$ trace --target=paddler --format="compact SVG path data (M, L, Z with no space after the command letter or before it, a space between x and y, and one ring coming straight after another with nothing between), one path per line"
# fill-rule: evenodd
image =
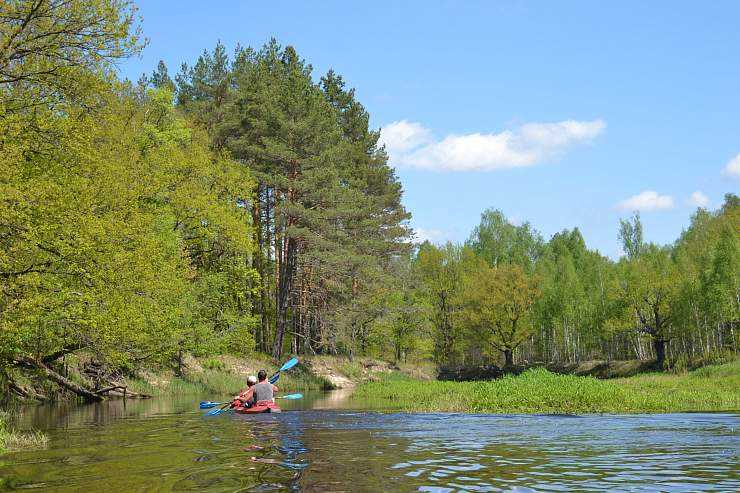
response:
M254 404L266 401L274 404L274 394L279 390L276 386L267 381L267 372L263 369L258 372L257 378L258 382L252 389L252 400Z
M250 375L247 379L247 388L235 397L231 407L250 407L253 403L253 391L254 387L257 383L257 379L254 375Z

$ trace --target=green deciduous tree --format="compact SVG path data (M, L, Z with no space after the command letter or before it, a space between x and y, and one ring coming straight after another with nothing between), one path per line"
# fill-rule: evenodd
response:
M27 110L43 105L73 104L96 105L96 93L109 79L113 61L137 52L141 47L141 37L132 3L126 0L9 0L0 4L0 85L3 89L3 110L9 113Z
M536 279L525 272L523 268L515 264L502 264L496 267L480 264L480 266L466 276L461 296L462 311L460 317L473 333L478 333L478 340L486 340L497 350L503 353L506 368L513 366L514 351L527 339L532 332L531 308L539 293Z
M520 226L515 225L508 221L501 211L489 209L482 213L480 223L474 230L467 243L479 256L487 261L492 267L505 263L512 263L522 266L525 270L530 271L541 254L543 245L542 239L539 233L533 229L529 223L525 223Z
M676 324L674 310L678 299L679 275L669 249L650 245L645 247L640 256L632 261L626 261L622 263L619 281L619 298L614 327L631 330L649 336L653 345L658 366L664 366L666 355L666 345L673 337Z
M643 230L640 218L639 213L635 213L631 219L632 220L620 220L619 237L622 243L623 250L630 259L638 257L646 247L643 238Z

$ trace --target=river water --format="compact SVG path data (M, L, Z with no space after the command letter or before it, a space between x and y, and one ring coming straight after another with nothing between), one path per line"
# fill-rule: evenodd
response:
M35 488L51 491L117 492L140 491L259 492L282 491L422 491L426 492L491 491L740 491L740 414L698 414L595 416L422 414L387 413L362 410L374 407L369 403L343 399L339 394L311 395L301 401L283 402L284 413L269 415L204 417L195 397L163 398L141 401L116 401L84 406L42 406L24 409L19 424L45 430L51 439L46 450L16 452L0 456L0 491Z

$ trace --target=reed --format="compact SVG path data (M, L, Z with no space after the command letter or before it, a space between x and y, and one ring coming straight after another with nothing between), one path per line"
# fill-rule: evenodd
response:
M0 411L0 453L4 453L10 451L45 447L48 443L48 437L42 432L33 430L22 432L15 430L7 424L11 415L6 411Z

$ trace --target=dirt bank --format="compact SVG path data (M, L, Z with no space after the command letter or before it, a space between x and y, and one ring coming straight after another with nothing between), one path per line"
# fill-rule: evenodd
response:
M519 374L531 368L545 368L551 372L559 374L565 374L581 376L591 376L603 379L628 377L657 370L655 361L626 360L622 361L607 361L593 360L576 363L564 364L556 364L536 363L528 365L519 365L507 370L494 365L455 367L442 367L437 376L439 380L468 381L488 380L500 378L506 374Z
M277 371L279 364L265 355L237 356L225 355L197 358L186 354L172 366L143 368L130 372L113 371L97 364L93 355L81 353L67 356L65 360L54 366L54 370L89 391L104 398L116 397L145 398L157 395L206 393L223 394L235 393L244 388L248 375L256 375L260 369L265 369L269 375ZM428 365L403 365L399 367L388 362L371 358L355 358L351 360L342 357L314 356L310 357L299 357L300 363L280 377L279 387L283 391L350 389L361 383L378 379L380 375L392 372L400 372L417 379L434 378L433 368ZM30 368L16 370L12 375L12 387L6 384L5 398L37 402L75 399L79 397Z

